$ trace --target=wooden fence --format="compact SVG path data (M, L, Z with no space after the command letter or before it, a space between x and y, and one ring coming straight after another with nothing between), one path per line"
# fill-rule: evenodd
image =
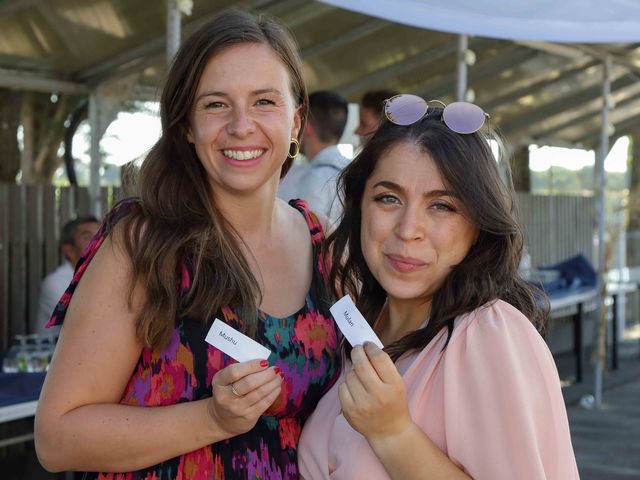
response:
M56 268L60 262L58 243L61 227L69 220L76 217L93 213L90 204L88 189L81 187L56 187L47 185L27 186L0 183L0 349L6 349L15 335L35 331L40 283L44 276ZM105 212L111 207L121 194L119 189L104 187L101 191L101 203Z
M58 239L61 227L68 219L91 213L87 188L58 188L51 186L21 186L0 184L0 349L6 349L15 335L35 331L40 282L45 275L55 269L59 263ZM527 245L534 266L550 264L582 252L589 258L593 258L594 199L590 197L546 196L518 194L518 202ZM121 191L110 188L102 188L102 202L105 212L120 198Z
M530 254L533 267L550 265L575 255L581 253L595 265L594 239L595 227L595 197L579 196L547 196L518 193L517 200L520 213L520 219L526 242L526 247Z

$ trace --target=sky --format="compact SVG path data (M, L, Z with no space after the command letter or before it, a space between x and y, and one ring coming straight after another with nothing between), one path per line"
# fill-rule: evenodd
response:
M567 169L576 171L588 166L593 167L595 163L595 152L577 149L572 149L555 147L531 145L529 149L530 167L532 171L542 172L547 170L551 167L563 167ZM605 170L609 172L614 172L623 173L627 171L627 162L629 142L629 137L621 137L616 141L607 157L605 159Z
M100 143L101 149L105 154L105 163L121 166L145 154L159 138L161 130L159 116L144 112L120 112L116 118L107 129ZM90 129L87 122L83 122L74 138L73 153L74 157L85 163L89 163L88 144ZM148 103L146 106L158 112L153 103Z

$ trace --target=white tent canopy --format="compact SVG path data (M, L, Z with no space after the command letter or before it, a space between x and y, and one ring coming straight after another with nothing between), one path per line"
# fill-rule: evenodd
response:
M541 0L533 1L491 0L321 0L325 3L387 20L416 27L453 33L461 33L499 39L560 42L567 43L630 43L640 41L640 1L634 0Z

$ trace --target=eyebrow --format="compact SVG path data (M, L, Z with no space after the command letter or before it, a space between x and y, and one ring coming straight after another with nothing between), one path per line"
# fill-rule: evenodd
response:
M282 92L277 89L273 88L265 88L261 89L255 90L250 93L253 96L257 96L269 93L278 95L279 96L283 96ZM196 96L196 101L209 96L216 96L228 98L229 94L222 91L206 91Z
M374 184L372 188L383 187L395 191L404 192L405 190L402 186L392 181L383 180ZM447 196L458 198L458 196L455 192L448 190L432 190L424 193L424 196L430 197Z

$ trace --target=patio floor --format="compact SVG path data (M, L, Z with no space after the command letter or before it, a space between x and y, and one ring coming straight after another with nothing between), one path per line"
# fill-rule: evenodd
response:
M579 405L579 401L582 396L593 392L593 367L588 364L584 381L580 384L574 384L563 388L572 435L572 439L580 474L581 480L619 480L640 479L640 342L634 333L621 343L619 368L615 371L607 371L604 378L603 403L600 408L586 409ZM562 379L564 371L572 372L572 365L570 359L556 359Z

